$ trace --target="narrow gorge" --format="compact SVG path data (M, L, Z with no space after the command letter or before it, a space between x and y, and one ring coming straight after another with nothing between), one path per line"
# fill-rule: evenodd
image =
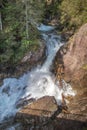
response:
M86 0L83 1L79 0L72 0L74 1L66 0L9 0L1 0L0 5L0 130L87 130L87 4Z

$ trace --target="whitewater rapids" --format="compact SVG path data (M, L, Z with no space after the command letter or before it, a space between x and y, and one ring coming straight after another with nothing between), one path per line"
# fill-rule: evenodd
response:
M20 108L17 108L17 105L20 100L24 99L28 100L31 98L37 99L44 96L54 96L56 100L59 105L61 104L62 97L62 93L65 95L70 95L74 96L75 94L70 85L63 81L63 89L60 89L59 85L59 81L58 80L56 84L54 81L55 81L55 77L50 71L50 67L51 69L52 62L56 54L59 49L64 43L61 42L61 37L49 31L53 30L53 27L49 26L44 26L46 25L41 24L41 26L37 27L41 32L42 37L45 41L47 48L47 58L43 65L42 66L38 66L34 69L33 70L28 72L22 76L18 79L14 78L7 78L3 80L3 84L0 88L0 122L2 122L4 120L9 118L10 117L15 115L16 113Z

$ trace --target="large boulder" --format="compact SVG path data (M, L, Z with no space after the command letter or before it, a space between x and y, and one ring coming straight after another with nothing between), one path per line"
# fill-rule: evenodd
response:
M69 112L68 113L64 113L58 105L57 107L57 104L54 98L55 97L47 96L46 96L41 98L36 101L35 101L31 104L26 106L22 109L16 114L15 121L20 122L22 123L23 127L21 130L32 130L30 129L37 130L68 130L66 129L73 130L85 130L83 129L87 128L87 122L86 124L87 119L87 115L84 116L80 114L76 114L74 111L73 114Z
M45 96L47 97L43 97L39 99L38 100L33 102L33 103L26 106L17 113L16 116L15 120L18 122L20 122L24 125L22 126L28 127L29 130L32 128L37 127L38 130L40 128L38 127L43 128L45 124L47 124L49 120L56 111L57 111L58 107L56 102L54 98L55 97ZM50 127L49 128L50 130Z

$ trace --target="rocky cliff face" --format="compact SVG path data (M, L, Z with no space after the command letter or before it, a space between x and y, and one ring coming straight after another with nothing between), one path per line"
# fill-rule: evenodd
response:
M65 68L65 77L69 80L71 80L75 82L79 85L85 87L85 85L87 86L86 82L87 80L87 67L86 69L87 65L87 24L86 24L79 29L79 30L69 42L70 42L69 47L68 45L68 50L64 56L63 54L63 60Z
M86 87L87 85L86 83L87 79L87 24L86 24L82 26L79 30L69 41L65 46L61 47L61 48L57 54L55 60L58 64L61 63L64 65L65 71L65 79L66 81L70 81L75 84L79 87L80 86Z
M56 71L58 67L56 66L59 64L63 64L64 68L64 74L65 72L64 78L66 82L70 82L71 86L72 84L73 90L74 88L76 92L76 96L72 99L71 99L69 104L68 105L69 110L73 115L73 113L78 115L78 119L79 119L79 115L87 116L87 24L86 24L82 26L78 31L69 41L69 42L62 47L61 47L56 56L54 63L55 67L54 68Z

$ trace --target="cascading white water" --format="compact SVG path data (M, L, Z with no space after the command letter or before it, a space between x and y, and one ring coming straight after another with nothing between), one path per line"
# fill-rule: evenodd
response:
M22 76L18 79L14 78L7 78L3 80L3 84L0 88L0 122L1 122L5 119L10 117L11 116L16 115L14 114L18 111L17 106L18 102L22 99L29 100L27 99L33 98L37 99L46 95L53 96L54 96L58 103L59 104L61 104L62 97L61 94L63 93L66 95L73 95L74 97L75 93L72 90L71 86L70 85L65 83L65 81L63 81L63 89L58 88L59 82L57 82L57 85L54 81L55 77L50 71L50 68L52 64L52 62L56 54L56 53L60 47L61 46L64 44L60 42L60 37L53 33L49 31L54 29L50 26L46 26L41 24L41 26L37 28L41 31L42 31L42 36L46 43L47 49L47 58L43 65L35 68L35 69L30 72L28 72ZM48 31L50 32L47 32Z

